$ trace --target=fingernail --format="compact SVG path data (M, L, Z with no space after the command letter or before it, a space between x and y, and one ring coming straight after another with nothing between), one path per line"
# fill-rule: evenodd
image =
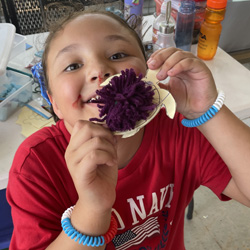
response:
M147 65L155 66L156 62L155 60L150 58L147 63L149 64Z
M157 75L158 78L163 79L164 75L162 71L160 70Z
M168 74L172 74L174 72L173 69L170 69L168 72Z
M147 61L148 64L151 60L152 62L152 58L150 57Z

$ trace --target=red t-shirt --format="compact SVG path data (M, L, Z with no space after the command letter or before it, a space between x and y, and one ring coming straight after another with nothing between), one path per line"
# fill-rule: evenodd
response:
M116 201L113 207L113 214L118 222L118 232L116 236L106 249L135 250L157 249L184 250L183 230L184 226L184 211L191 199L195 190L201 185L207 186L222 200L229 199L221 194L230 180L231 176L227 167L202 134L195 128L185 128L180 123L181 116L177 113L173 121L166 116L164 109L146 126L142 144L129 164L123 169L119 170ZM61 231L61 215L66 209L76 203L78 196L64 159L64 154L69 141L70 135L66 129L62 120L54 126L42 129L25 140L16 153L10 173L7 191L7 197L12 209L14 228L10 249L20 250L37 249L44 249L56 238Z

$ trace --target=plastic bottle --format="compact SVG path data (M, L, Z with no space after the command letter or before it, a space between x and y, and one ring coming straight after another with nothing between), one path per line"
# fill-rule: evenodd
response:
M205 16L206 2L208 1L204 0L195 0L195 19L193 35L193 39L192 44L194 44L198 43L198 40L201 26L204 20Z
M158 38L159 26L161 22L166 21L166 15L167 3L172 1L170 0L164 0L164 1L161 6L161 11L160 15L158 15L155 19L153 23L153 29L152 40L153 44L155 44ZM171 18L170 16L170 22L174 24L175 27L175 21L172 16Z
M194 24L193 37L192 44L194 44L198 43L198 39L201 25L203 23L205 15L206 4L207 0L195 0L195 19ZM181 0L172 0L172 7L171 14L175 21L177 19L177 15L181 4Z
M182 49L186 51L190 51L193 37L194 22L195 14L195 2L192 0L185 0L181 2L181 4L179 10L177 14L176 28L175 35L175 39L176 47Z
M227 2L227 0L208 0L205 14L205 18L204 22L201 26L198 44L198 48L197 53L198 57L204 60L210 60L215 56L217 49L221 32L222 28L221 21L224 19Z

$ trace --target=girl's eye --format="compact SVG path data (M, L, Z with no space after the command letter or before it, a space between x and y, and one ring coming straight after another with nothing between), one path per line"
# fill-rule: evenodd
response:
M116 60L121 59L127 56L125 55L127 54L121 53L117 53L113 55L109 58L112 60Z
M76 70L82 67L82 64L78 63L75 63L71 64L67 67L66 67L64 71L68 72Z

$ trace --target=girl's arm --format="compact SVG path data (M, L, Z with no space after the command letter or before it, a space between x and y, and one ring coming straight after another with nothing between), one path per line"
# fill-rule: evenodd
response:
M85 235L92 236L98 236L103 235L108 232L111 220L111 210L115 200L116 194L116 187L118 171L117 161L116 142L111 132L103 127L87 121L79 121L75 124L71 134L71 138L65 154L66 162L70 173L73 180L79 197L71 216L71 224L77 231ZM77 243L62 231L56 239L50 245L47 249L63 249L82 250L93 249L93 247L84 246ZM100 247L95 247L95 249L105 249L105 245Z
M207 111L214 103L217 97L217 90L211 73L206 64L191 53L174 48L165 49L159 50L152 55L148 62L148 68L153 69L162 68L156 77L160 80L164 80L167 76L171 76L168 85L160 84L160 86L169 90L175 99L177 104L177 110L181 113L188 119L194 119L199 117ZM229 110L224 105L214 117L199 127L198 128L206 137L227 165L233 177L225 189L223 193L228 196L250 207L250 128L241 121Z
M205 136L210 142L222 158L227 165L232 175L232 178L228 185L222 193L250 207L250 128L236 117L225 105L211 120L198 127L199 129Z
M87 236L88 235L96 236L105 234L108 230L110 224L111 216L111 212L106 214L100 214L96 215L92 214L89 210L86 214L79 204L76 204L75 208L72 215L72 218L74 214L74 221L71 220L75 228L82 232L85 232ZM47 250L59 249L62 250L94 250L92 249L100 250L104 250L106 246L104 243L104 245L99 247L83 246L84 245L78 243L79 239L77 243L72 239L66 235L66 234L63 230L58 236L46 249Z

